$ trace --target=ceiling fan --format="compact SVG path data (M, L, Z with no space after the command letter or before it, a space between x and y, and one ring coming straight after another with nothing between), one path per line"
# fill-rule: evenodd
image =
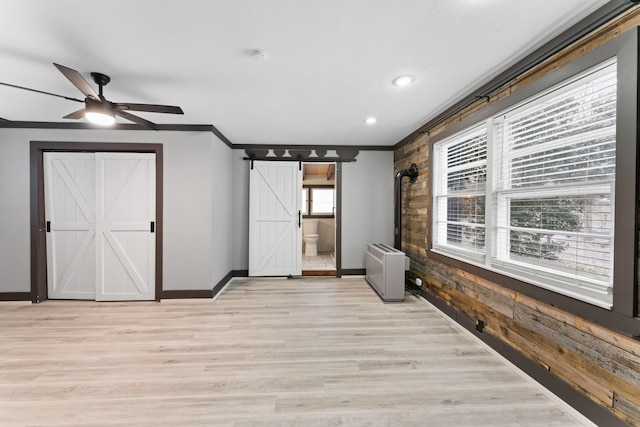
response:
M102 73L92 72L91 77L98 86L98 94L79 72L70 68L54 63L53 65L85 96L83 100L29 88L0 82L3 85L58 97L84 103L84 108L64 116L65 119L78 119L85 118L92 123L100 125L112 125L115 121L115 115L141 125L149 129L157 130L157 124L130 113L127 111L134 111L175 114L184 114L183 110L177 106L134 103L117 103L107 100L103 93L103 87L111 81L110 77Z

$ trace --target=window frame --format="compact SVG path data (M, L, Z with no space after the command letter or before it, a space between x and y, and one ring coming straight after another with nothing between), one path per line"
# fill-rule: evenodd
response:
M452 199L472 197L484 197L486 204L487 184L486 179L480 191L477 187L475 189L449 190L448 186L449 182L444 177L448 177L448 173L452 168L454 173L459 173L472 168L484 167L485 177L488 170L488 150L484 149L484 158L452 166L446 165L442 169L435 161L440 158L441 163L445 163L448 159L447 151L452 147L460 146L463 142L472 142L481 134L486 141L489 129L485 120L466 129L453 136L444 146L433 148L433 172L434 178L431 182L435 185L439 183L437 190L432 187L432 195L437 192L437 197L441 199L438 208L440 215L447 215L446 221L440 220L437 228L433 223L432 228L437 236L431 240L433 248L437 248L479 262L485 258L485 252L462 246L451 245L446 243L449 233L449 225L456 225L460 227L474 227L472 223L450 222L449 217L449 201ZM486 218L483 214L484 220L478 228L486 230L487 226ZM439 175L442 181L438 182L435 175ZM439 217L435 213L431 216L435 219ZM438 243L444 237L445 243ZM434 202L431 209L435 209Z
M335 202L336 198L336 189L334 185L330 184L323 185L319 184L307 184L303 186L303 191L306 191L307 197L306 214L302 214L302 218L335 218L336 204ZM324 213L320 214L313 213L312 209L313 203L313 189L330 189L334 191L334 199L333 214L328 214Z
M633 336L640 336L640 321L638 317L638 285L637 281L638 247L636 212L638 202L637 165L637 144L640 140L636 120L640 105L637 79L639 68L638 59L639 33L637 27L627 32L503 98L456 123L431 139L430 148L434 152L433 145L466 130L479 125L484 121L556 86L611 58L616 57L618 85L617 95L616 142L616 167L615 182L633 183L633 185L616 185L615 213L613 286L613 308L607 309L529 283L444 254L433 247L432 225L429 228L427 257L461 269L528 296ZM429 209L433 210L433 192L435 155L430 161L430 192Z

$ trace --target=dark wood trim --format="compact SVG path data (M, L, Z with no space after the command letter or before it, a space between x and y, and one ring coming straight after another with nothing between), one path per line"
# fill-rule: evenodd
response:
M638 143L640 143L640 128L638 120L640 109L640 86L638 82L640 58L640 33L637 27L624 35L626 38L617 55L617 72L618 76L616 122L616 154L614 240L614 258L613 275L614 279L613 298L614 311L630 317L638 316L638 283L637 279L638 265L638 228L638 173Z
M180 299L203 298L212 298L214 294L212 290L164 290L161 295L162 299Z
M31 298L32 303L38 303L47 299L47 280L46 271L47 267L46 256L46 235L44 205L44 185L43 162L42 150L40 149L32 142L30 148L30 240Z
M156 242L155 282L155 293L156 299L158 302L163 291L163 243L164 221L163 215L164 209L163 191L164 185L164 163L163 148L162 144L153 144L155 148L156 166L156 226Z
M323 145L314 145L316 146L297 144L281 145L255 144L234 144L218 129L213 124L156 124L157 128L156 131L204 132L211 132L230 148L235 149L256 149L260 150L279 149L299 149L308 150L312 149L325 150L337 150L346 151L350 150L371 151L394 151L394 146ZM90 123L80 122L49 122L27 121L13 121L0 118L0 128L33 129L52 129L75 130L105 130L105 128ZM143 131L149 131L149 129L137 124L119 123L107 129L110 130ZM306 161L319 161L314 158Z
M30 292L0 292L0 301L31 301L32 297Z
M105 128L90 123L80 122L69 123L67 122L47 122L25 121L13 121L0 119L0 128L17 128L40 129L57 129L80 130L105 130ZM211 132L219 138L224 143L231 148L234 148L233 143L213 125L207 124L156 124L158 131L206 132ZM138 130L147 131L151 129L137 124L119 123L108 129L111 130Z
M333 145L329 144L325 145L314 145L292 144L233 144L233 149L254 150L306 150L329 150L352 151L391 151L395 150L394 146L381 146L359 145ZM321 161L321 158L316 160Z
M217 296L232 279L236 277L249 277L248 270L232 270L216 284L212 290L213 297Z
M574 388L551 373L545 368L516 350L497 337L492 335L485 329L480 333L476 328L476 322L441 299L407 281L406 286L409 291L423 298L457 323L469 331L475 336L556 395L568 404L598 425L616 427L629 427L627 423Z
M637 316L637 264L638 260L636 218L639 188L637 170L639 152L636 146L640 140L640 127L636 124L640 106L640 88L637 83L640 55L639 32L636 28L612 40L511 95L466 118L459 123L449 128L430 141L430 148L439 141L500 112L512 106L614 56L618 55L618 82L619 92L617 126L616 182L629 184L616 186L616 203L615 216L616 228L614 242L614 282L622 285L614 286L614 303L611 311L510 277L502 274L437 253L432 250L432 227L428 227L428 258L453 266L546 303L601 324L611 329L632 336L640 336L640 320ZM434 183L432 158L430 166L430 182ZM429 205L431 211L433 202L430 196Z
M249 277L249 275L248 270L232 270L232 277Z
M218 130L215 126L211 125L211 131L223 142L230 148L234 148L234 144L223 134Z
M234 271L231 271L226 275L213 287L212 292L212 296L216 296L228 283L234 277Z
M85 142L51 141L30 141L30 192L31 266L31 299L33 303L41 302L47 299L46 254L46 242L45 229L43 152L128 152L155 153L156 157L156 230L155 299L159 301L162 294L163 234L163 145L155 143L127 143L107 142L103 143Z
M342 269L341 272L342 275L366 275L366 269L362 268L364 269Z
M488 82L471 90L458 101L395 144L393 148L398 149L412 141L416 138L460 112L477 102L479 97L484 97L500 88L518 76L536 66L609 21L625 12L636 4L627 0L613 0L579 22L498 75Z
M336 205L335 218L335 265L336 269L335 276L339 279L342 275L341 269L342 265L342 198L343 194L342 185L342 163L336 163L335 178Z
M137 124L120 123L108 128L103 127L84 122L49 122L27 121L0 121L0 128L17 128L40 129L57 129L80 130L116 130L139 131L150 131L150 129ZM219 133L212 124L157 124L157 131L176 131L193 132L195 131Z

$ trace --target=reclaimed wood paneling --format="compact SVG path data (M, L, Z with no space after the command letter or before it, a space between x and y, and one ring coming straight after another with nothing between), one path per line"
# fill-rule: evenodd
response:
M640 8L636 7L529 71L489 95L489 100L483 98L466 109L427 131L395 152L395 170L405 169L412 163L418 164L420 175L415 183L403 187L403 224L402 247L411 259L410 279L420 278L423 282L422 289L471 319L483 320L486 331L510 346L617 416L631 424L640 426L640 340L620 334L600 325L474 275L467 271L444 264L427 256L430 221L429 152L431 138L486 107L575 59L640 24Z

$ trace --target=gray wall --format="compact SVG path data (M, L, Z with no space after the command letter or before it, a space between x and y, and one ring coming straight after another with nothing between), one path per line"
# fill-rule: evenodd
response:
M234 270L248 270L248 253L249 231L249 174L250 166L248 161L242 160L247 154L242 150L233 150L232 157L232 184L233 193L232 204L233 218L231 223L233 232L232 263Z
M231 184L232 170L232 150L214 136L213 138L211 163L212 167L212 196L211 200L212 210L212 236L211 241L213 246L211 254L213 258L213 284L217 283L233 269L233 261L232 250L236 238L233 234L232 224L234 220L233 199L233 189Z
M232 151L209 132L173 132L94 130L62 130L0 129L0 292L26 292L30 291L29 224L29 145L31 140L52 141L163 143L164 149L164 230L163 289L168 290L191 290L210 289L232 269L230 249L233 238L229 225L232 217L232 193L229 184Z
M174 132L91 130L0 129L0 292L30 292L29 165L29 144L31 140L50 141L162 143L164 147L164 230L163 289L168 290L191 290L210 289L232 270L246 270L248 266L248 230L249 162L243 160L245 150L231 150L210 132ZM346 269L364 268L364 250L367 242L393 243L393 153L389 151L361 151L356 162L343 164L343 190L342 267Z
M342 203L342 269L361 269L365 267L364 258L366 244L371 242L393 244L393 151L361 151L357 157L357 162L342 163L343 178L342 185L343 192ZM233 150L233 185L233 250L233 269L238 270L248 270L248 250L249 162L241 159L245 156L244 150Z
M365 267L365 252L367 243L383 243L393 245L393 188L394 184L393 151L361 151L357 157L357 162L342 163L342 269L360 269Z
M30 292L30 243L29 220L30 216L29 203L29 142L22 137L15 137L16 132L10 132L0 129L0 292Z

